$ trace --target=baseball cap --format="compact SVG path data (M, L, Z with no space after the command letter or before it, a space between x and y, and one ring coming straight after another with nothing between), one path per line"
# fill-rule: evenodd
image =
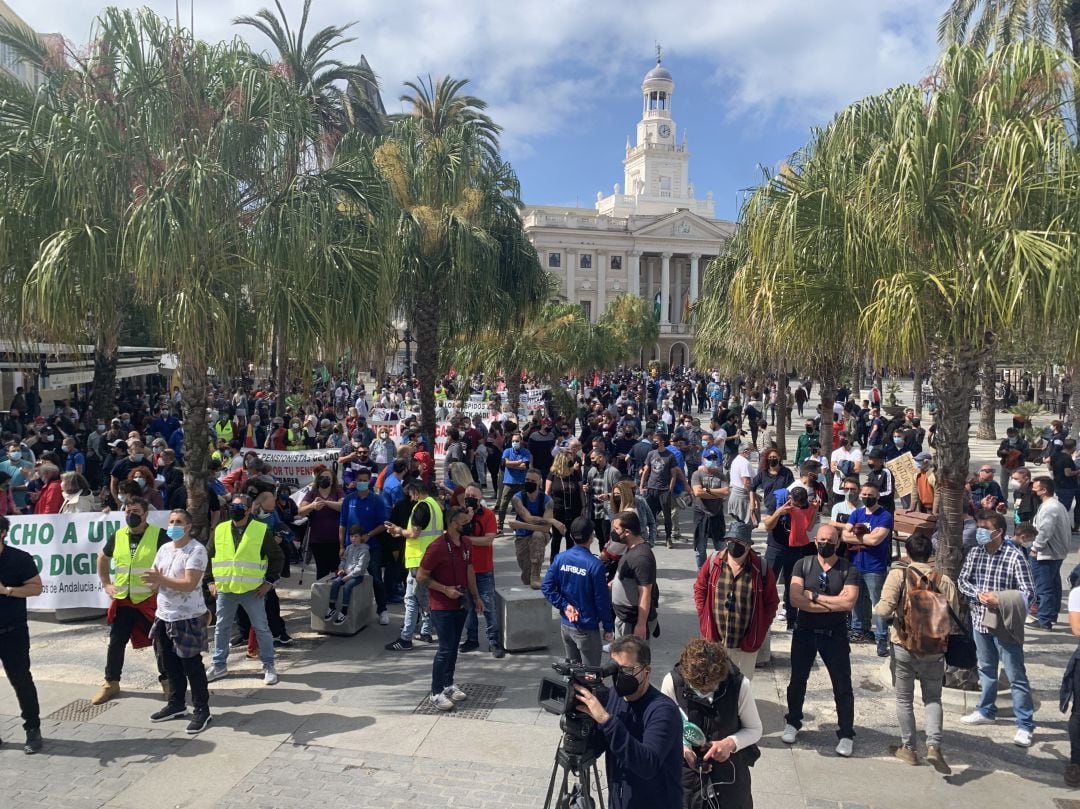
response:
M915 462L921 462L927 460L931 460L932 456L927 452L922 452L915 456Z
M868 457L874 459L882 459L886 458L884 449L880 447L873 447L868 453Z
M745 542L752 542L751 534L752 530L752 526L748 523L734 521L728 530L725 538Z
M127 442L122 439L118 439L110 444L111 447L116 448L122 447L126 449L127 447Z

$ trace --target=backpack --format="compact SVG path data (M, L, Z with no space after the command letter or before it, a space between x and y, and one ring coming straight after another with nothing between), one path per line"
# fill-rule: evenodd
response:
M900 645L911 654L926 655L944 654L948 646L948 639L954 629L947 598L940 592L941 572L935 571L927 574L905 565L896 626Z

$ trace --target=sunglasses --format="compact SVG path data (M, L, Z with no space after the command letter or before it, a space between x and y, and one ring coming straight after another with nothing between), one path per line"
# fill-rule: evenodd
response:
M827 589L828 585L828 577L826 571L821 571L819 574L819 590L824 593Z

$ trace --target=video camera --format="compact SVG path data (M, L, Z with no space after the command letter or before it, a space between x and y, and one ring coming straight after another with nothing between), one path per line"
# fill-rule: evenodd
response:
M579 685L587 689L603 704L608 700L608 688L602 681L618 672L618 665L611 660L600 668L566 661L553 663L552 667L559 676L546 675L541 681L538 693L538 705L549 713L560 716L560 728L564 734L560 746L559 754L576 773L588 761L594 759L598 751L589 743L595 729L595 723L589 715L579 709L577 694L574 686Z

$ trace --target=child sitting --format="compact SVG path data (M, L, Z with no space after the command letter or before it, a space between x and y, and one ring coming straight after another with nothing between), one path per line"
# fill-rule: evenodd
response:
M333 576L330 592L328 609L324 616L324 621L332 621L334 625L341 625L346 621L353 588L362 582L367 571L370 559L370 551L363 536L364 532L360 525L354 523L349 530L350 543L346 548L345 555L340 568ZM335 608L339 592L342 597L340 611Z

